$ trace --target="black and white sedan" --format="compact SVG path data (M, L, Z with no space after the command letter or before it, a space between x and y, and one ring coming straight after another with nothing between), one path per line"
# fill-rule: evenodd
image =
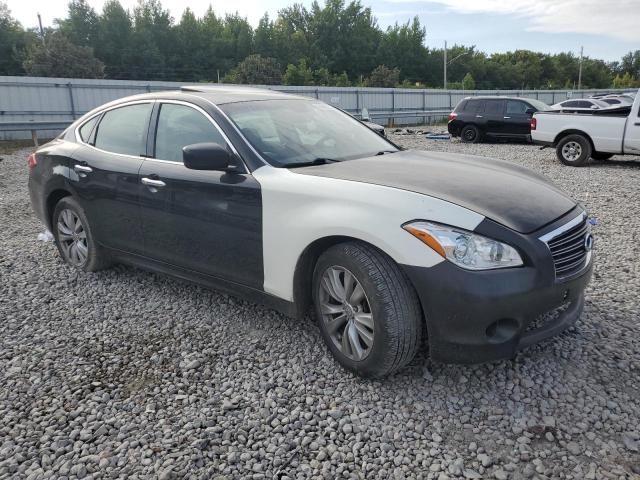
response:
M562 331L577 320L584 304L583 292L592 272L592 238L585 210L543 177L508 163L464 155L402 150L342 111L316 100L249 88L184 87L181 91L147 94L121 99L91 111L28 158L31 203L38 217L53 232L60 255L70 266L90 272L119 261L166 273L249 298L300 318L312 310L328 347L341 365L369 378L389 374L410 362L426 337L432 359L449 362L476 362L511 357L521 348Z

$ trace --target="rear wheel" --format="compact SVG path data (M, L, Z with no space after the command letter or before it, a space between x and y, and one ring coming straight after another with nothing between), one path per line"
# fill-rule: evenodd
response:
M481 134L479 129L474 125L465 125L461 131L461 140L466 143L475 143L479 142L481 138Z
M597 152L593 152L591 156L594 160L599 161L605 161L611 158L614 154L612 153Z
M86 271L94 271L102 269L108 265L108 259L105 252L96 242L83 209L76 200L69 196L61 199L55 207L52 219L53 234L60 254L67 264L75 268Z
M312 287L315 313L325 342L337 361L344 367L364 377L380 377L391 373L403 367L413 359L420 344L423 326L420 306L416 293L406 277L393 260L371 246L356 242L349 242L333 246L321 255L314 270Z
M565 137L560 140L557 145L556 150L557 157L563 164L573 166L585 166L592 154L592 148L588 139L582 135L578 134L573 134Z

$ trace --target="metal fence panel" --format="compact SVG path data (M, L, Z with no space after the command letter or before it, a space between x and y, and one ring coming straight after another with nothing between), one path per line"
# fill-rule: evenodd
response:
M0 76L0 123L32 121L71 121L97 106L122 97L146 92L177 89L185 83L175 82L77 79L34 77L20 77ZM374 120L380 123L400 125L430 122L447 118L445 113L429 115L429 111L442 112L453 109L458 102L467 96L488 95L504 95L536 98L548 104L556 103L569 97L577 98L591 95L599 90L586 90L575 92L564 90L501 90L495 91L485 90L463 91L457 90L345 87L286 86L267 86L271 89L318 99L344 109L357 116L366 108ZM30 132L0 132L0 139L22 139L31 137ZM51 131L41 136L52 136L59 132Z

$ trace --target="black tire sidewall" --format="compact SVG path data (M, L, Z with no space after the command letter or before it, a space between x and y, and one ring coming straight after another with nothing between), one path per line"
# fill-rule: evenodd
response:
M407 319L399 318L390 306L388 300L388 294L385 290L391 288L403 288L402 286L388 285L383 282L379 275L371 271L360 261L357 243L348 243L335 246L326 251L319 259L314 270L312 284L312 294L314 305L314 313L324 340L336 360L345 368L367 378L379 377L391 372L392 368L396 342L390 333L390 328L394 328L393 322L403 321ZM374 339L372 348L367 357L359 362L347 357L336 347L326 329L319 306L318 298L319 286L323 273L332 266L339 266L347 269L355 276L362 286L368 299L374 321Z
M462 128L461 132L460 137L464 143L477 143L480 139L480 131L478 127L474 125L466 125ZM470 130L474 132L474 137L470 140L466 138L465 132Z
M104 255L96 242L89 222L84 211L77 201L71 195L63 198L57 203L52 216L52 233L54 237L56 245L61 256L68 265L83 271L94 271L102 268L105 262ZM83 265L73 265L68 262L58 237L58 230L57 225L60 214L65 209L72 210L80 219L87 236L87 242L88 254L87 259Z
M559 160L565 165L581 167L586 165L592 153L592 148L589 140L582 135L574 134L576 135L569 135L561 139L556 148L556 153ZM572 141L578 143L581 148L581 155L577 160L573 161L566 160L562 154L563 147L568 143Z

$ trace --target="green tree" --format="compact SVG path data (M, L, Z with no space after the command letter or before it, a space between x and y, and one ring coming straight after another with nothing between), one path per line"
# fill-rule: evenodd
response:
M20 23L13 18L10 11L4 2L0 2L0 75L19 75L25 73L21 62L26 53L27 47L32 44L37 40L33 33L24 31Z
M29 49L23 65L25 70L29 75L51 77L86 78L102 78L104 74L104 64L93 56L92 48L73 45L60 31L55 31L46 36L46 46L38 42L34 43Z
M272 85L276 85L280 84L282 80L281 67L274 58L268 57L263 57L258 54L254 54L247 57L234 68L225 78L225 82L247 84Z
M471 90L475 89L475 81L471 73L467 72L462 81L462 88L465 90Z
M378 65L371 73L366 82L366 86L373 87L378 87L391 88L398 85L400 76L400 71L397 67L392 69L384 65Z
M63 19L56 19L55 22L58 26L61 33L75 45L95 48L98 40L99 18L94 9L88 4L86 0L71 0L68 5L68 10L67 17Z
M131 74L132 51L136 48L132 43L132 22L128 13L122 6L118 0L107 0L98 21L98 41L95 47L95 56L105 63L105 75L110 78L135 78Z
M291 64L288 65L283 78L283 83L286 85L294 85L298 86L313 85L313 71L308 67L305 59L301 59L297 65Z

